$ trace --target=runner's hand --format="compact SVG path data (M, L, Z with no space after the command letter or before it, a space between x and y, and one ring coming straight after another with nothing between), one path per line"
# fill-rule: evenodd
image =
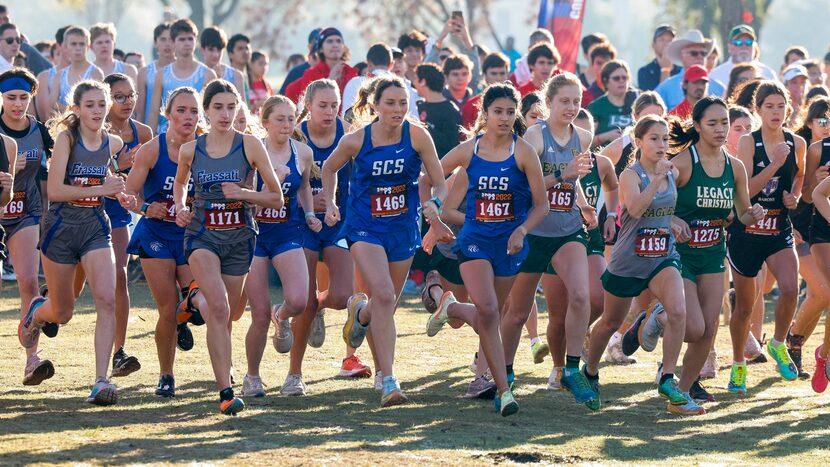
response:
M319 233L322 229L322 222L315 216L307 216L305 219L306 224L313 233Z
M513 255L521 251L524 246L524 242L526 234L522 230L521 228L516 228L511 235L508 240L507 248L507 252L509 255Z
M688 242L691 238L691 232L689 227L687 223L683 220L674 216L671 223L671 231L675 238L676 242L680 243L684 243Z
M798 197L789 192L785 190L783 193L783 203L786 208L790 210L796 209L798 202Z
M124 191L126 187L124 178L118 175L106 175L103 185L101 185L103 192L103 196L114 197L115 195Z
M756 203L757 204L752 205L749 210L756 222L763 220L765 216L765 210L760 204Z
M164 219L167 215L167 208L165 204L160 202L155 202L150 204L147 209L145 213L145 217L153 219Z
M568 180L584 176L590 172L592 167L590 156L590 153L584 152L575 157L562 172L562 179Z
M603 228L603 239L607 242L612 241L616 232L616 217L608 216L610 217L606 217Z
M598 225L598 216L595 208L591 206L585 206L587 207L580 208L582 217L585 223L587 224L588 230L595 229Z
M772 150L772 163L782 167L785 162L790 152L790 147L786 142L782 142L775 145Z
M192 212L191 212L190 208L186 207L181 210L177 210L176 217L176 223L178 227L184 228L188 226L192 222L193 216Z
M339 208L336 205L332 204L327 206L326 210L325 223L330 227L334 226L341 220Z
M225 198L233 200L241 200L243 196L243 189L235 183L225 182L221 184L222 191Z

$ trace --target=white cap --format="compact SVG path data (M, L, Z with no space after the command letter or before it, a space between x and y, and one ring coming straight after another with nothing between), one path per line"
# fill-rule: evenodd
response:
M785 83L799 76L802 76L806 78L809 78L808 72L804 66L800 65L791 65L785 69L783 73L783 79Z

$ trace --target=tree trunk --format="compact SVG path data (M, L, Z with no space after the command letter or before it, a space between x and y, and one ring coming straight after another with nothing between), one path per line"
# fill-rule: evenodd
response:
M205 2L210 0L187 0L188 3L191 9L191 13L190 18L195 24L199 31L203 30L205 26Z

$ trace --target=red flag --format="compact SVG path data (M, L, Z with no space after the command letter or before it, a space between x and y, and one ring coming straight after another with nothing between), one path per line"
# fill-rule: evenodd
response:
M541 0L538 23L538 27L549 29L553 34L556 47L562 58L559 68L569 71L574 72L578 55L586 0Z

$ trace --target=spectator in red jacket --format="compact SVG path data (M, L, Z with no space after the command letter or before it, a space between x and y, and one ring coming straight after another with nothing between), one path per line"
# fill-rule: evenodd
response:
M503 53L495 52L487 55L482 63L482 70L486 85L503 82L508 78L509 60ZM462 124L465 128L471 129L478 117L479 111L478 102L480 101L482 94L478 94L468 100L464 105L461 112Z
M558 64L561 62L561 57L557 49L548 43L542 42L532 47L527 57L527 61L531 74L531 80L518 88L522 97L532 92L538 91L544 86L548 79L556 73Z
M317 51L319 62L313 67L305 71L302 77L289 85L286 90L286 96L296 103L299 101L300 97L310 83L318 79L331 79L338 83L341 96L347 82L359 74L357 70L346 63L349 58L348 50L343 41L342 33L336 28L330 27L322 30L318 38Z

